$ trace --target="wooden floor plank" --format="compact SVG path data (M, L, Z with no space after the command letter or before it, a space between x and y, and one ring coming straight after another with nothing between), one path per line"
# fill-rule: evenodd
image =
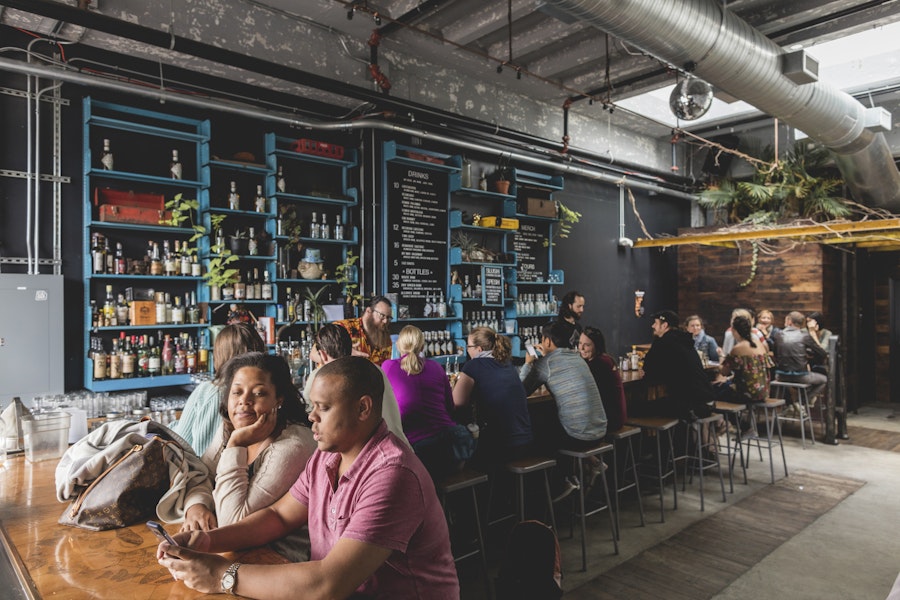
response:
M628 560L578 588L566 593L566 599L600 600L622 598L639 600L664 598L676 600L710 598L730 584L762 559L812 523L862 486L865 482L797 470L791 475L763 488L732 506L691 525L670 538Z

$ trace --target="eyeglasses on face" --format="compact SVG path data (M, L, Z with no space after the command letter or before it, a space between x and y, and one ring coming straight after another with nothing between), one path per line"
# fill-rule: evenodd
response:
M374 308L372 308L372 312L379 317L383 321L389 322L392 321L392 316L381 312Z

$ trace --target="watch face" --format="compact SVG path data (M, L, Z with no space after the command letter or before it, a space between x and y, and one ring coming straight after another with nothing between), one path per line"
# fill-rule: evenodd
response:
M223 588L230 591L233 587L235 582L234 574L228 573L223 576L222 583Z

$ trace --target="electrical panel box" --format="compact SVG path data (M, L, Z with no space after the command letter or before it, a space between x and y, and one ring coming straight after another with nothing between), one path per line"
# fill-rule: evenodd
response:
M5 407L13 397L19 396L29 407L33 396L64 393L64 370L63 277L55 275L0 274L0 386L0 406Z

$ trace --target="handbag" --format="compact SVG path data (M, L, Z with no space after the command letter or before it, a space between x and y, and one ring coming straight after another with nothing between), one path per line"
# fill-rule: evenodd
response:
M80 492L59 519L58 523L96 531L125 527L155 516L157 504L170 487L169 468L165 452L166 446L172 445L182 452L180 445L173 441L166 440L156 435L148 436L145 444L134 444Z

